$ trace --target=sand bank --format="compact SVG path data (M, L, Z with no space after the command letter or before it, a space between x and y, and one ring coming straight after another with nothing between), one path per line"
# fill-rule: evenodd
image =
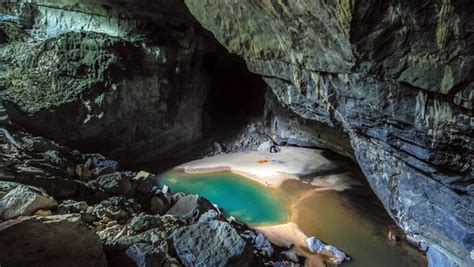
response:
M178 166L177 169L181 169L189 173L193 173L228 170L247 177L268 186L279 187L283 181L290 179L298 179L302 176L307 176L316 173L322 169L335 168L335 163L323 156L321 150L293 147L282 147L280 153L270 153L254 151L220 155L194 161Z

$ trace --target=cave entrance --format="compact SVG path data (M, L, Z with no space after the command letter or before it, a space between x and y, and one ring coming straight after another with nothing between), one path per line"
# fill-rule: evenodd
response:
M250 72L242 59L235 55L230 55L226 53L209 53L204 56L204 66L211 74L210 88L204 106L205 121L204 126L204 132L209 134L219 132L225 132L231 130L237 130L253 119L262 117L264 110L266 85L260 76Z

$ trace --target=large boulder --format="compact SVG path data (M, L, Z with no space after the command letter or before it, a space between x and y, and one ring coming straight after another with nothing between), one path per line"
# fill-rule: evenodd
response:
M0 218L4 220L15 218L19 216L23 216L32 215L37 211L41 209L51 209L57 207L57 202L52 198L48 196L32 190L28 186L19 185L4 196L0 200Z
M170 238L173 245L176 251L177 255L186 266L251 266L253 255L251 251L244 240L238 235L237 231L226 222L219 221L213 221L195 224L180 228L173 233Z
M186 195L179 198L175 204L167 211L167 214L173 215L189 224L197 222L202 214L206 212L211 209L216 209L207 199L202 198L197 195Z
M0 265L7 266L107 266L101 243L97 235L94 231L83 224L79 215L57 215L59 216L39 217L26 217L16 220L11 220L0 224Z
M130 177L126 176L119 172L113 172L115 173L107 174L103 175L98 178L98 182L100 186L103 190L110 195L125 195L129 193L132 188L130 181Z

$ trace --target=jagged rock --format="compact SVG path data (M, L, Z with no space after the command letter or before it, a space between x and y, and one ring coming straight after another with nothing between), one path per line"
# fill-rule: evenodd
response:
M107 221L114 220L122 222L127 220L130 216L128 212L123 209L122 208L122 207L113 203L109 200L104 200L99 204L93 207L93 214L98 218L102 220Z
M118 171L119 167L119 165L117 161L113 160L102 160L104 161L100 161L96 164L95 165L96 168L110 168L114 170L114 171Z
M4 220L12 219L21 216L25 216L34 214L37 210L44 209L51 209L57 207L57 202L52 198L46 195L42 195L29 189L27 186L19 185L14 189L9 192L4 196L0 200L0 217Z
M60 203L57 208L56 212L59 214L64 214L77 213L86 212L88 208L87 202L83 201L65 200Z
M280 150L281 149L277 146L271 141L266 141L264 142L258 146L257 150L263 152L278 153Z
M186 266L250 266L253 260L253 256L246 243L228 223L219 221L211 221L204 223L198 223L180 228L173 233L170 238L178 256Z
M97 177L100 176L110 174L112 174L117 171L115 170L111 167L104 167L102 168L95 168L92 170L92 174Z
M76 166L75 172L77 176L80 180L89 181L92 177L92 172L83 164L79 164L77 165Z
M204 222L208 222L215 219L219 218L220 214L216 210L212 210L212 209L203 213L199 218L198 223Z
M317 253L329 257L329 261L330 263L338 265L345 261L350 259L351 258L347 257L345 253L339 250L335 247L330 245L327 245L314 237L310 237L305 240L309 250L313 253Z
M44 153L44 159L56 166L65 169L68 165L68 163L61 154L61 153L55 150L49 150L45 152Z
M107 266L105 256L102 250L102 246L98 237L95 233L81 222L79 215L57 215L59 216L37 217L27 217L16 220L7 221L0 224L0 264L3 266Z
M165 209L165 205L163 201L159 197L155 196L150 199L150 213L153 214L162 214Z
M185 221L189 224L197 222L202 214L211 209L215 209L213 205L207 200L202 198L197 195L187 195L178 199L174 205L166 213L181 219L181 220Z
M97 164L100 164L98 163L107 159L102 155L98 153L91 153L89 154L83 154L82 156L82 160L85 161L85 166L89 169L93 169L97 167Z
M38 153L42 153L46 152L50 150L57 151L59 150L59 146L51 141L46 139L47 138L39 137L28 137L23 140L23 145L25 148Z
M156 182L155 180L156 178L157 177L152 174L144 171L140 171L133 179L132 177L132 182L136 184L136 188L135 190L140 193L146 194L151 192Z
M266 257L271 257L274 251L274 249L272 245L268 239L261 233L260 233L255 237L254 244L255 242L255 247L261 251Z
M293 262L297 263L299 262L299 258L297 254L295 254L297 253L291 250L287 251L282 252L282 255L287 259Z
M144 243L137 243L130 246L125 253L129 258L133 260L137 267L172 266L177 266L180 264L176 260L171 257L166 253L167 251L162 247L151 246L151 245Z
M116 173L107 174L103 175L98 178L98 182L101 188L102 188L110 195L126 195L131 189L131 184L128 176L124 176L119 172L114 172Z
M176 220L172 217L168 215L161 216L159 215L150 215L143 213L141 213L135 217L131 220L130 226L133 231L138 232L142 232L147 230L151 228L158 228L162 230L165 230L167 226L171 225L176 224Z

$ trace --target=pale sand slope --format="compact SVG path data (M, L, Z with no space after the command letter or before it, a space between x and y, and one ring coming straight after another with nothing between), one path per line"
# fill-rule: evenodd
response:
M181 169L189 173L195 173L228 170L266 185L274 187L279 187L285 180L292 179L299 179L299 176L311 176L313 173L315 177L310 184L318 187L316 191L327 190L334 190L341 191L351 187L350 181L355 181L346 173L335 174L322 176L316 174L323 169L328 169L337 164L323 156L321 150L292 147L282 147L280 153L268 153L255 151L220 155L194 161L178 166L177 169ZM294 214L289 223L270 226L260 226L255 228L258 232L262 232L269 240L278 245L285 246L289 242L295 245L293 249L300 255L307 257L305 266L325 266L321 256L310 253L306 246L305 241L307 237L298 227L295 221ZM264 163L258 163L263 160L269 161ZM296 205L292 205L294 209Z
M306 257L305 266L310 267L325 267L324 261L320 255L314 254L309 251L305 243L305 241L308 237L302 232L294 222L284 224L269 226L264 226L254 227L256 231L262 233L273 243L277 245L285 247L289 241L294 245L293 249L298 255Z
M307 175L317 172L321 167L333 164L333 162L322 156L320 150L292 147L282 147L280 153L270 153L254 151L220 155L194 161L176 167L189 173L193 173L215 171L228 170L245 176L266 185L274 187L279 187L284 180L291 179L298 179L298 176ZM269 161L265 163L257 163L263 160Z

